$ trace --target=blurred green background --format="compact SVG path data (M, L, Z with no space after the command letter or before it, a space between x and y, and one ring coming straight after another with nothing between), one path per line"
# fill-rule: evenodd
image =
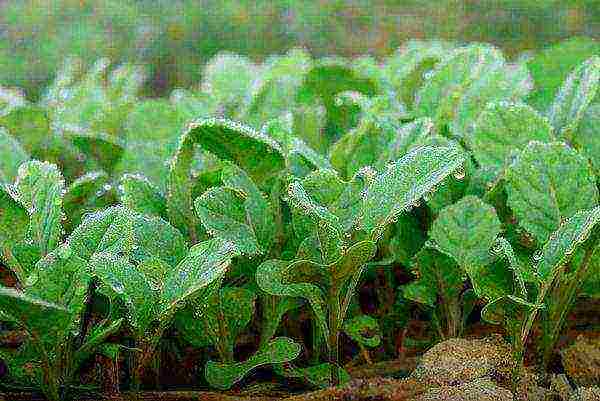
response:
M498 45L510 56L537 49L573 36L600 37L600 0L553 1L549 0L441 0L434 1L401 0L165 0L0 0L0 85L23 87L30 99L36 99L66 55L76 55L90 62L105 55L115 62L128 60L145 64L150 77L145 95L161 95L176 87L187 87L199 81L204 63L217 52L225 50L241 53L259 60L272 53L280 53L292 47L303 46L315 56L335 54L349 56L366 53L379 57L389 54L409 38L440 38L459 41L485 41Z

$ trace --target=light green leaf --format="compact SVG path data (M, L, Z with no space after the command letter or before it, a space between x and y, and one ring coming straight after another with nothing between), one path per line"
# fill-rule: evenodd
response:
M178 110L165 100L153 99L137 103L128 115L124 129L125 150L119 162L115 168L115 172L119 174L128 173L142 173L160 188L164 190L169 172L168 164L164 161L169 159L175 153L178 143L178 137L186 122L183 116L179 114Z
M595 173L597 177L600 177L600 103L596 103L588 108L587 111L582 120L578 130L574 135L572 140L575 147L584 155L590 159Z
M0 127L0 183L11 184L17 176L18 171L18 167L29 159L29 156L18 141L8 133L6 129Z
M120 257L112 253L102 252L93 255L90 260L91 269L100 282L110 288L118 298L124 302L128 310L127 318L132 326L139 337L145 334L149 328L152 321L156 318L158 294L151 286L145 275L140 271L124 257Z
M30 216L29 234L43 255L53 250L60 241L62 233L62 226L61 222L63 217L62 206L65 185L62 175L56 166L46 162L31 161L21 165L15 185L19 201L28 209Z
M279 337L270 341L268 345L263 350L259 351L251 357L246 362L238 362L231 364L221 363L217 363L210 361L206 364L205 377L211 386L220 389L225 390L230 388L239 381L252 370L259 366L269 364L277 364L291 361L300 356L301 346L289 338L283 337Z
M116 254L121 253L127 254L132 251L134 244L134 232L133 228L134 220L134 213L128 209L121 206L115 206L101 211L86 215L81 223L68 238L66 243L74 253L85 260L89 260L94 253L101 252L108 252Z
M508 197L508 205L513 211L520 225L536 239L539 244L544 244L552 232L556 230L563 219L571 216L577 211L595 206L598 202L598 190L588 161L567 145L563 143L550 143L530 142L528 146L518 155L506 172L506 190Z
M576 68L569 75L557 94L555 99L548 112L549 119L556 130L564 139L569 139L573 132L576 132L587 109L597 95L600 84L600 56L594 56L587 60Z
M26 208L18 202L10 192L8 192L6 188L0 185L0 245L4 248L23 240L27 234L29 225L29 215Z
M511 152L522 149L532 140L544 142L549 142L553 140L552 128L548 120L529 106L523 103L498 102L500 103L490 103L477 118L473 125L473 129L468 131L465 139L479 165L484 168L493 168L497 171L502 168Z
M175 267L187 255L187 244L182 234L167 222L158 217L139 214L130 211L132 222L134 247L131 252L131 258L138 262L156 258L161 260L171 267Z
M417 118L414 121L404 124L397 129L394 137L385 148L380 150L376 166L381 169L385 167L388 163L396 160L408 153L411 148L420 143L428 136L432 134L434 126L432 120L429 118Z
M216 239L212 239L200 243L192 247L186 257L173 269L168 272L161 295L160 306L160 313L164 316L171 312L178 306L189 298L193 297L196 293L224 275L229 264L232 258L237 255L235 246L232 243Z
M578 212L561 224L544 245L539 255L533 258L538 259L535 268L541 281L547 285L550 285L562 266L570 260L577 248L586 241L600 220L600 207Z
M166 220L167 214L166 200L157 187L152 184L146 177L140 174L125 174L121 177L119 189L121 202L126 207L139 213L158 216Z
M501 230L501 225L494 208L473 196L467 196L455 204L447 207L440 212L433 224L429 233L430 237L434 242L437 249L450 256L463 268L469 272L490 262L490 250Z
M107 323L94 326L82 345L75 353L74 358L76 366L79 366L88 359L95 353L98 352L103 345L108 345L105 342L109 337L117 333L121 327L124 319L120 318L112 322L107 322Z
M389 165L385 171L377 176L368 188L362 203L362 214L360 224L361 228L371 233L373 238L377 238L388 224L392 223L398 215L410 209L422 197L441 182L449 175L458 170L464 162L464 158L456 148L446 147L420 147L413 150L394 163Z
M503 57L499 50L487 45L476 44L456 49L434 68L419 91L415 94L415 114L420 117L430 117L440 126L447 124L455 118L457 108L465 93L472 84L491 69L496 68L504 63Z
M570 72L579 65L592 56L600 54L600 43L596 40L592 38L580 37L574 37L544 49L543 49L532 57L527 63L534 80L534 90L528 99L528 103L540 111L547 111L554 99L557 92Z
M424 79L423 76L429 71L435 67L437 63L444 59L453 47L451 43L436 40L432 41L410 40L404 45L393 55L386 59L384 65L384 72L398 95L407 106L412 107L416 90L422 85Z
M68 187L63 200L63 208L66 216L65 227L67 232L71 231L80 224L83 215L103 209L116 201L114 198L108 175L101 171L94 171L81 176L72 183Z
M455 137L462 138L467 134L471 127L471 125L489 102L508 101L514 102L523 98L529 93L532 82L529 72L524 64L504 65L495 65L491 70L486 72L468 87L456 108L456 115L454 119L450 124L450 129Z
M180 139L178 149L170 164L170 172L167 193L167 206L170 220L177 228L189 234L193 241L197 239L197 230L198 222L192 211L191 186L190 170L194 152L194 146L198 145L203 149L212 153L221 159L233 161L241 168L259 185L285 167L284 157L279 146L273 139L246 126L223 119L205 119L191 123Z

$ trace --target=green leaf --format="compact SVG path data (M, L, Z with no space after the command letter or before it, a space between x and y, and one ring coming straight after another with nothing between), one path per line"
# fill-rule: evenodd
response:
M89 260L94 253L103 252L108 252L116 254L121 253L127 254L132 251L134 244L134 229L133 231L134 217L133 212L121 206L116 206L97 212L86 215L81 223L68 238L66 242L72 251L84 260Z
M115 168L115 172L119 174L128 173L142 173L163 190L166 185L170 167L164 162L175 154L178 144L178 136L185 125L185 121L176 108L165 100L153 99L137 103L128 115L124 129L125 150L119 162Z
M30 161L20 167L18 176L15 185L19 200L29 211L30 217L29 234L44 256L59 244L62 233L62 226L61 221L63 217L62 204L65 187L63 177L56 166L46 162Z
M381 342L381 336L378 321L372 317L367 315L358 315L344 323L344 331L351 339L364 346L372 348L378 346Z
M119 187L120 193L120 199L124 206L139 213L158 216L166 220L167 214L166 200L157 187L152 184L145 176L138 174L124 174L121 178Z
M66 137L71 140L74 145L85 155L95 160L103 170L110 174L122 156L125 149L125 144L118 138L105 133L85 131L80 129L72 129L70 128L65 130Z
M561 224L544 245L540 253L533 257L538 260L535 268L541 281L547 285L550 285L562 266L569 261L578 247L587 240L593 230L600 220L600 206L595 208L578 212Z
M197 236L197 219L194 215L192 209L190 169L193 157L194 147L197 144L203 149L212 153L221 159L233 161L241 168L259 185L285 167L284 157L279 146L273 139L246 126L223 119L206 119L191 123L180 139L178 149L170 164L170 173L167 192L167 206L170 220L176 227L190 235L194 241Z
M456 107L456 115L454 119L450 124L450 129L454 136L463 139L470 129L472 123L489 102L509 101L513 102L522 99L528 94L531 84L531 79L529 72L524 64L515 64L513 65L498 65L485 73L468 87L460 101Z
M455 204L447 207L440 212L433 224L429 233L430 237L434 242L437 249L453 258L464 270L471 271L486 264L490 261L490 250L501 230L501 225L494 208L486 204L478 198L473 196L467 196Z
M420 117L431 117L438 125L443 126L454 119L458 105L468 89L474 82L491 69L496 68L504 63L502 54L496 49L490 46L476 44L456 49L443 61L439 63L426 80L424 84L415 95L415 114Z
M8 133L6 129L0 127L0 183L4 183L9 184L13 182L17 175L18 171L18 167L29 159L29 156L18 141Z
M595 173L597 177L600 177L600 103L595 104L590 106L582 120L578 131L575 133L572 141L575 147L584 155L590 159Z
M316 388L326 388L331 386L331 379L332 373L331 371L332 365L328 363L324 363L304 368L297 367L289 363L274 365L274 369L276 373L287 378L296 378L304 381ZM337 367L338 370L339 384L344 384L350 381L351 378L347 371L340 367Z
M96 352L100 352L100 348L104 345L108 345L105 342L109 337L116 334L120 329L124 319L121 318L114 321L99 325L93 327L91 331L80 348L78 348L74 355L75 365L79 366L88 359Z
M281 297L288 297L303 298L309 301L323 335L327 338L328 331L326 320L326 306L323 291L316 285L309 282L303 282L302 279L306 280L309 276L316 277L319 282L321 277L327 273L322 267L312 262L302 260L293 262L277 260L269 260L264 262L257 268L256 277L256 281L259 287L268 294Z
M205 66L202 84L203 90L216 100L219 105L224 109L227 114L235 114L237 110L248 102L248 94L255 79L257 68L247 57L227 52L221 52L213 57Z
M552 128L548 120L529 106L523 103L498 102L500 103L490 103L477 118L465 139L475 158L482 168L493 168L497 171L501 169L509 156L513 151L522 149L532 140L544 142L549 142L553 140Z
M530 104L538 110L545 111L549 108L557 92L564 81L572 70L589 58L600 53L600 44L595 40L591 38L581 37L574 37L542 50L534 55L527 63L530 71L534 80L534 90L529 97L528 102Z
M109 287L114 293L120 299L125 303L128 311L127 317L130 323L139 337L148 331L151 323L156 318L158 293L152 287L144 274L140 271L124 257L120 257L111 253L104 252L94 254L89 262L92 270L101 283Z
M29 225L29 215L26 208L17 201L11 193L6 190L9 189L0 185L0 244L3 248L23 240L27 234Z
M482 310L481 315L482 319L493 324L501 324L507 320L514 322L520 322L533 311L541 308L541 305L537 305L519 297L512 295L507 295L490 301Z
M423 76L432 69L452 50L452 44L447 42L434 40L435 41L410 40L384 62L384 71L396 92L400 98L407 106L412 107L414 102L414 96L416 91L423 83Z
M417 275L417 280L410 283L403 287L403 293L404 297L411 300L428 306L435 307L439 297L444 305L449 305L457 300L464 286L464 273L454 260L450 257L436 250L426 246L415 255L412 266L412 270Z
M419 147L410 152L396 162L389 165L385 171L377 176L368 188L362 203L362 212L360 224L361 228L371 233L371 237L378 238L385 227L396 219L398 215L408 210L419 201L419 199L438 185L449 175L460 168L465 160L457 149L448 147Z
M42 345L55 341L58 338L62 338L70 323L70 311L62 306L33 297L11 288L0 287L0 311L9 316L13 319L29 333L34 341L38 342L42 341Z
M95 212L106 207L115 202L112 192L112 187L109 182L109 178L106 173L99 171L95 171L86 174L78 178L68 187L63 200L63 207L67 220L65 223L65 228L68 233L75 227L80 224L82 217L87 213Z
M269 364L277 364L291 361L300 356L301 346L289 338L283 337L279 337L270 341L266 348L259 351L244 362L238 362L230 364L209 361L206 365L205 376L209 384L213 387L223 390L229 389L252 370L259 366Z
M573 71L569 75L557 94L555 99L548 112L549 118L556 131L563 137L570 138L572 132L576 132L587 109L597 95L600 84L600 56L594 56L587 60Z
M166 277L161 295L160 306L160 312L163 316L174 310L177 306L193 296L199 291L224 275L229 264L232 258L237 256L236 249L232 243L216 239L212 239L200 243L192 247L186 257L173 269L169 271Z
M513 211L519 224L537 240L539 244L544 244L552 232L556 230L563 219L571 216L577 211L595 206L598 202L598 191L588 161L574 150L563 143L550 143L530 142L528 146L517 156L506 172L506 190L508 197L508 205Z
M253 122L258 126L264 122L277 117L286 111L294 109L296 94L303 80L304 76L312 64L311 56L305 51L301 49L292 49L284 55L272 57L266 60L263 66L263 72L261 81L256 89L252 91L252 96L248 108L245 112L246 117L244 120Z
M422 144L422 142L427 136L432 135L434 126L432 120L429 118L417 118L414 121L404 124L398 128L393 139L389 143L386 147L380 150L377 163L377 168L383 168L390 162L394 161L408 153L415 145Z

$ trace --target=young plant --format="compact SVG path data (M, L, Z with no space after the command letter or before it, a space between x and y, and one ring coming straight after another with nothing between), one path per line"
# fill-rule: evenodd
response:
M350 182L342 182L333 171L318 171L290 185L288 195L295 212L294 229L303 240L293 261L271 260L263 263L257 270L257 283L264 291L276 296L305 298L311 305L321 333L324 337L332 366L337 366L339 362L338 339L350 301L359 282L363 267L376 253L376 242L387 226L395 220L399 214L409 209L424 195L461 166L464 160L455 148L420 147L414 150L379 174L364 169ZM335 367L332 371L332 380L334 384L340 381Z

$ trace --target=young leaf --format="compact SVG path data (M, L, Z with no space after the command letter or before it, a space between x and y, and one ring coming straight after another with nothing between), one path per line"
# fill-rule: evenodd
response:
M379 237L384 228L396 219L398 215L412 207L419 199L460 167L464 163L464 158L457 149L448 147L419 147L410 152L393 164L389 165L385 172L379 174L367 189L367 195L363 198L360 224L361 228L369 232L373 238Z
M500 102L498 103L490 103L477 118L473 125L473 129L468 131L465 139L475 158L482 168L492 168L496 171L500 170L503 166L511 152L522 149L531 141L549 142L553 140L552 128L548 120L529 106L523 103L516 103Z
M103 170L110 174L122 156L126 145L118 138L104 133L85 131L80 128L64 128L65 136L70 139L75 146L85 155L95 160Z
M492 68L504 63L502 55L498 50L490 46L478 45L472 45L456 49L443 61L439 63L416 94L415 101L415 114L420 117L431 117L440 126L448 123L454 119L457 106L471 84Z
M0 127L0 183L11 184L17 176L18 171L18 167L29 159L29 156L18 141L8 133L6 129Z
M113 196L112 187L109 182L109 178L106 173L99 171L95 171L86 174L78 178L68 187L63 200L63 208L67 219L65 226L67 232L72 231L81 221L83 215L103 209L116 201Z
M597 95L600 84L600 56L594 56L587 60L570 73L565 82L558 92L554 101L548 112L549 118L556 131L565 139L569 139L573 132L576 132L583 117L587 109Z
M561 224L543 247L536 266L536 270L540 280L548 285L551 283L561 267L570 259L577 248L587 240L595 226L600 222L600 206L595 208L578 212Z
M232 243L216 239L212 239L200 243L192 247L186 257L173 269L169 271L165 279L160 301L160 311L161 315L165 315L171 312L180 304L192 296L215 280L224 275L229 264L232 258L238 255L235 247Z
M27 234L29 223L29 215L26 208L16 200L10 192L2 186L0 186L0 244L2 248L9 247L15 243L23 240Z
M259 366L267 364L278 364L291 361L300 356L301 346L289 338L283 337L272 339L264 350L259 351L251 357L246 362L237 362L232 364L220 363L216 363L210 360L206 365L205 376L210 385L213 387L224 390L231 388L235 383L239 381L252 370Z
M543 49L528 60L527 64L534 80L534 90L528 98L528 103L540 111L546 111L551 105L557 92L569 74L576 68L592 56L600 54L600 45L597 40L591 38L581 37L574 37L544 49Z
M472 123L489 102L509 101L513 102L524 98L529 92L531 85L531 79L529 72L524 64L515 64L513 65L498 65L486 72L478 79L469 86L457 106L455 119L450 123L450 129L455 137L462 138L466 135Z
M53 250L60 241L62 233L61 221L63 216L62 207L63 196L65 191L65 185L62 175L56 166L46 162L32 161L20 166L18 176L15 185L19 200L29 211L30 217L29 234L43 255Z
M464 270L471 271L487 264L490 259L489 252L501 230L501 226L494 208L486 204L478 198L473 196L467 196L457 203L442 210L434 222L430 231L430 237L434 242L437 249L453 258Z
M189 234L193 241L197 239L197 219L194 215L192 209L190 168L192 161L194 148L196 144L220 158L234 162L251 176L259 185L285 167L284 157L279 146L273 139L246 126L223 119L206 119L191 123L180 139L178 149L170 164L170 173L167 188L167 207L171 222L182 231Z
M119 189L120 191L120 199L124 206L139 213L149 215L158 216L165 219L167 218L167 213L166 200L157 187L154 186L145 176L138 174L124 174L121 178Z
M563 143L550 143L530 142L526 148L518 155L506 172L506 190L508 197L508 204L515 214L520 226L530 233L541 244L545 243L551 233L557 229L562 219L572 216L576 211L593 207L598 203L598 190L592 173L588 161L574 150Z

